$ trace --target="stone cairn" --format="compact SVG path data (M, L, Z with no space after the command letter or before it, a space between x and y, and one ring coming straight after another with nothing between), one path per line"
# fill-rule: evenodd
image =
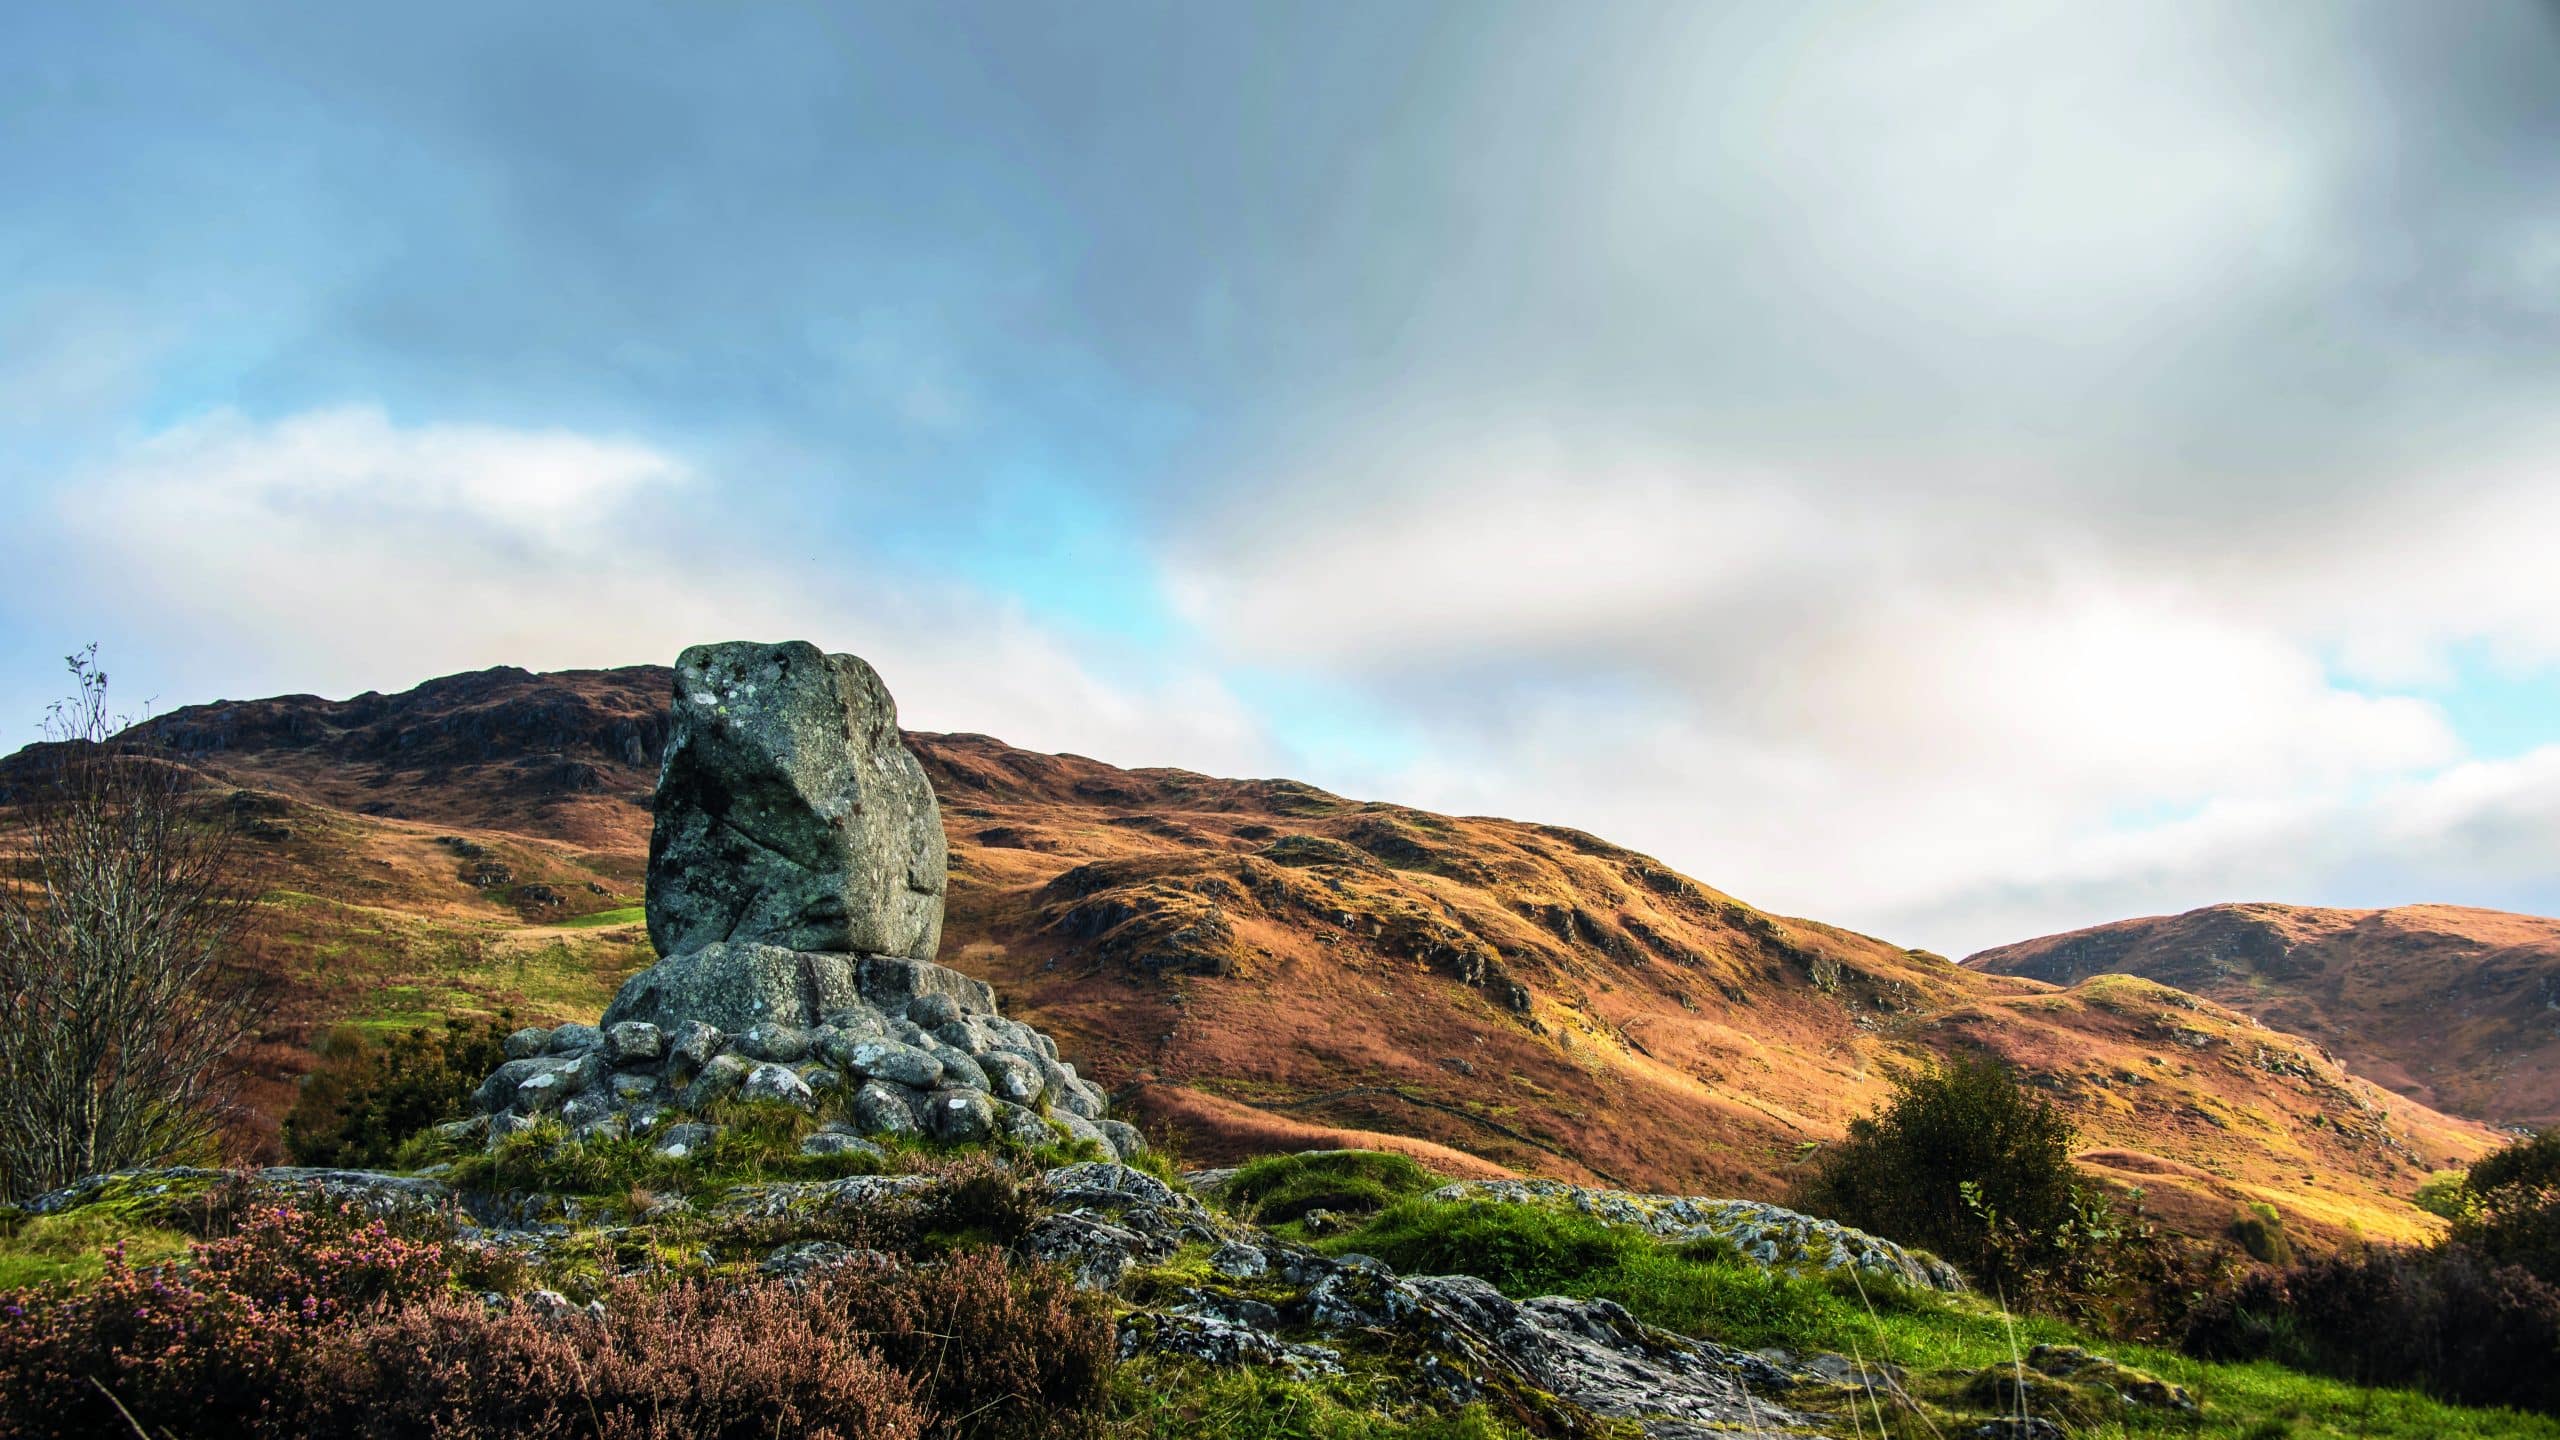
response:
M934 963L942 926L947 852L935 798L919 761L903 744L892 698L867 662L797 643L697 645L678 658L669 740L656 792L645 913L660 962L626 982L598 1024L521 1029L506 1040L508 1059L477 1091L491 1142L541 1117L557 1116L573 1136L648 1135L664 1154L690 1154L716 1133L698 1117L733 1097L838 1114L806 1143L814 1153L872 1149L871 1137L920 1134L948 1142L1092 1140L1123 1160L1142 1148L1135 1127L1106 1117L1106 1095L1061 1059L1051 1038L1000 1013L989 985Z

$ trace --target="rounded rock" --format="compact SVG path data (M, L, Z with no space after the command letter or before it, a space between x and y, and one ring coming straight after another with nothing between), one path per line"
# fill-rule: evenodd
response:
M737 1093L744 1084L750 1070L749 1063L738 1055L723 1054L714 1057L686 1087L680 1099L684 1108L698 1112Z
M752 1026L735 1039L735 1047L738 1052L752 1059L771 1062L788 1063L805 1059L810 1052L810 1037L806 1032L792 1026L768 1022Z
M931 1053L912 1045L886 1040L863 1040L827 1058L838 1062L848 1073L867 1079L880 1079L920 1090L933 1088L942 1081L943 1063Z
M916 1133L920 1128L920 1097L912 1091L893 1083L879 1080L865 1080L856 1091L849 1106L854 1125L865 1135L900 1135Z
M614 1025L605 1032L605 1052L609 1061L617 1066L640 1064L661 1058L665 1049L663 1032L655 1025L644 1022L624 1021Z
M739 1098L746 1101L785 1104L804 1110L814 1108L815 1098L812 1089L799 1075L780 1063L768 1061L756 1065L747 1075L739 1090Z
M995 1116L993 1101L984 1093L968 1090L943 1090L930 1095L927 1106L928 1129L935 1138L951 1143L967 1143L985 1140L993 1131Z

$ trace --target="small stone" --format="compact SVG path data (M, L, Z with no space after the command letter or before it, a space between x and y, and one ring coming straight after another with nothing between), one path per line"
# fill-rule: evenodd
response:
M997 1050L978 1057L976 1062L988 1079L990 1093L1014 1104L1027 1106L1036 1102L1045 1089L1045 1081L1037 1065L1031 1060L1011 1051Z
M1108 1137L1095 1123L1062 1109L1055 1109L1049 1113L1049 1121L1071 1140L1087 1142L1100 1147L1116 1159L1117 1154Z
M1135 1126L1123 1121L1106 1118L1091 1122L1103 1135L1107 1144L1124 1162L1146 1152L1147 1147L1143 1137Z
M1033 1147L1051 1144L1058 1138L1058 1133L1045 1118L1030 1109L997 1099L994 1103L997 1133L1017 1145Z
M810 1054L810 1038L807 1032L792 1026L769 1022L754 1025L736 1039L735 1050L755 1060L786 1063L802 1060Z
M528 1059L542 1054L550 1041L551 1031L540 1027L525 1027L508 1034L503 1043L504 1054L510 1059Z
M865 1136L915 1134L920 1128L918 1097L911 1091L886 1081L867 1080L855 1091L850 1108L854 1123Z
M887 1020L878 1011L867 1007L833 1011L824 1018L823 1026L851 1039L885 1037L888 1033Z
M885 1160L887 1152L877 1144L855 1136L823 1131L803 1138L800 1146L801 1154L814 1156L862 1155Z
M1209 1263L1214 1272L1232 1279L1248 1279L1262 1276L1269 1270L1269 1262L1263 1251L1257 1247L1237 1242L1227 1242L1211 1255Z
M942 1045L973 1057L977 1057L1000 1048L996 1038L972 1017L964 1017L930 1027L931 1033Z
M604 1032L594 1025L572 1023L563 1025L552 1031L546 1047L546 1052L555 1055L578 1055L603 1049L605 1042Z
M737 1093L744 1084L750 1071L750 1064L738 1055L723 1054L714 1057L684 1090L679 1102L687 1109L698 1112Z
M823 1095L843 1088L845 1081L841 1073L826 1066L812 1065L799 1068L796 1073L813 1094Z
M805 1110L813 1108L815 1103L813 1091L797 1074L782 1064L768 1061L756 1065L748 1074L739 1091L740 1099L752 1102L781 1103Z
M719 1029L699 1020L688 1020L678 1026L668 1050L666 1072L669 1083L681 1086L699 1074L721 1050L727 1038Z
M605 1034L605 1051L607 1059L616 1066L632 1065L660 1059L664 1050L664 1034L657 1026L645 1022L627 1021L615 1024Z
M609 1085L617 1100L627 1103L652 1097L658 1092L659 1086L658 1076L637 1072L627 1072L614 1075Z
M564 1123L574 1130L589 1126L614 1114L615 1109L608 1095L591 1091L570 1098L562 1107L561 1114Z
M929 1127L935 1138L948 1142L963 1143L985 1140L992 1132L995 1118L992 1101L981 1092L962 1090L937 1091L930 1097L927 1109Z
M564 1105L570 1093L561 1071L548 1071L528 1078L515 1088L512 1104L517 1109L530 1113L548 1112Z
M697 1155L711 1145L721 1132L721 1127L699 1123L682 1123L667 1128L658 1138L655 1149L661 1157L682 1159Z
M551 1073L567 1067L571 1062L554 1057L528 1057L504 1062L484 1080L475 1093L475 1103L482 1112L495 1113L507 1109L514 1103L513 1098L521 1084L536 1075Z
M906 1018L929 1030L960 1021L962 1013L958 1002L947 993L933 992L917 996L907 1007Z
M943 1063L931 1054L912 1045L886 1040L865 1040L856 1043L842 1054L829 1056L849 1073L863 1078L885 1080L919 1090L932 1088L942 1082Z
M477 1139L487 1131L489 1121L487 1116L476 1116L470 1118L443 1123L433 1126L431 1132L436 1138L447 1142L458 1143Z
M967 1053L948 1046L937 1040L929 1040L927 1049L944 1067L943 1084L953 1086L985 1091L990 1089L989 1077Z

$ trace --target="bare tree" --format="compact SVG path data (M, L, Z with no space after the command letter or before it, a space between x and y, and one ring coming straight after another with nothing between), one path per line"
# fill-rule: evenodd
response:
M45 723L46 739L13 762L15 878L0 884L0 1198L24 1198L89 1173L206 1156L217 1138L233 1052L255 1031L261 1013L256 988L228 962L247 915L248 896L234 883L232 832L189 805L193 773L138 737L108 708L107 681L92 646L68 660L76 688Z

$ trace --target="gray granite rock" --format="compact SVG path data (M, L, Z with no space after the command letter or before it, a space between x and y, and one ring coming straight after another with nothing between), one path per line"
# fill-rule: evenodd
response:
M723 1054L713 1058L684 1090L679 1102L685 1109L698 1113L738 1093L752 1069L749 1061L732 1054Z
M922 1128L922 1099L915 1091L893 1083L879 1080L866 1080L856 1090L849 1107L855 1125L865 1136L917 1134Z
M641 1021L623 1021L613 1025L605 1034L605 1051L608 1061L617 1066L633 1065L660 1059L665 1049L664 1035L658 1026Z
M648 932L662 955L680 955L716 941L766 942L794 950L932 956L939 944L945 881L945 842L931 786L899 733L893 700L873 668L854 656L822 654L813 644L732 642L688 648L677 661L670 733L658 782L647 894Z
M995 1114L993 1103L985 1093L966 1090L941 1090L929 1095L926 1106L927 1129L937 1139L952 1143L970 1143L988 1139L994 1131Z
M769 1061L755 1065L742 1082L738 1095L743 1101L786 1104L804 1110L814 1108L815 1098L810 1086L796 1073L784 1065Z

